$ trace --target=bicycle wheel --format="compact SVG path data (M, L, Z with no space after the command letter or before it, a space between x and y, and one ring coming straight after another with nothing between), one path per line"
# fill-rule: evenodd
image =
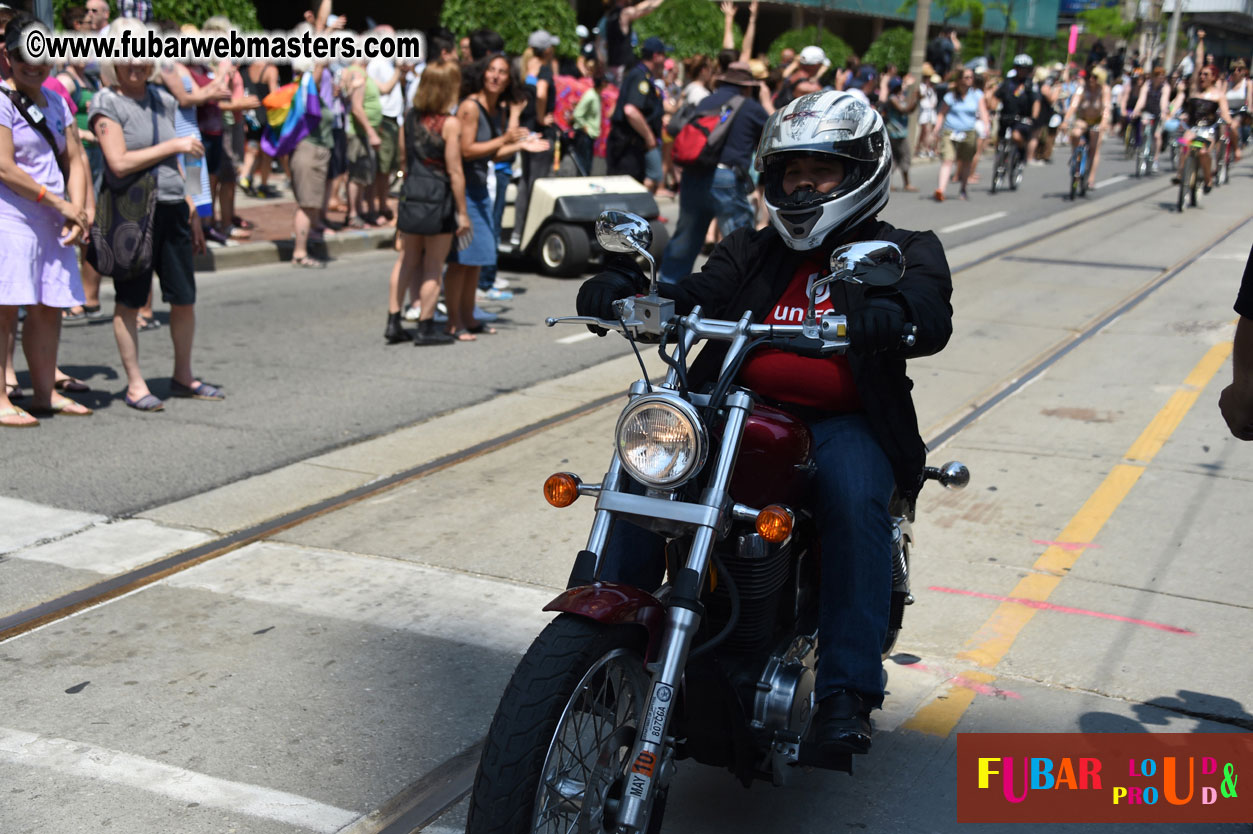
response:
M1081 147L1079 170L1079 181L1078 185L1079 191L1079 196L1085 197L1088 189L1088 175L1089 171L1088 164L1088 147L1086 143Z
M1189 206L1193 208L1198 207L1198 194L1200 182L1202 178L1201 173L1201 166L1196 154L1198 151L1189 155L1186 165L1187 169L1187 176L1185 180L1188 184Z
M996 154L993 173L990 185L990 193L995 194L997 190L1005 171L1005 150L1002 144L998 146Z
M1069 198L1072 201L1076 200L1079 182L1079 151L1077 147L1072 150L1069 166L1070 177Z

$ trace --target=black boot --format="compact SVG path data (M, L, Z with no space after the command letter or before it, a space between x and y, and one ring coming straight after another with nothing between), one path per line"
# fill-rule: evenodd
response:
M871 744L872 726L869 718L871 709L862 695L852 690L839 690L819 701L814 722L814 741L826 750L862 754L869 752Z
M414 346L450 344L455 341L454 336L437 327L434 319L419 320L416 334L413 338Z
M384 335L386 341L390 344L394 344L406 341L410 341L412 337L402 326L401 322L402 312L397 312L388 314L387 324Z

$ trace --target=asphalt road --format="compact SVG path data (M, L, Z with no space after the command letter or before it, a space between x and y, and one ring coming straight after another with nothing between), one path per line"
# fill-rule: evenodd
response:
M499 335L447 348L384 347L381 337L387 257L366 255L317 274L282 267L205 277L200 374L228 388L226 403L173 401L165 415L140 415L121 406L108 327L67 331L68 368L91 375L106 406L92 419L53 418L37 431L0 434L6 470L0 514L0 824L3 834L116 831L191 834L409 834L397 821L412 809L431 834L461 830L476 745L520 656L549 617L540 608L564 587L572 556L586 541L592 501L556 511L543 503L538 486L549 472L568 469L595 481L607 463L618 395L636 372L621 340L541 327L542 316L571 309L575 284L525 275ZM887 213L903 225L938 226L960 262L1001 250L955 279L955 338L943 353L909 363L924 436L960 426L931 456L967 462L974 480L963 493L927 488L919 501L911 606L888 673L889 696L855 775L799 772L790 786L742 788L726 772L681 762L662 831L696 834L773 831L955 834L969 827L957 822L955 750L960 734L996 732L1246 733L1253 729L1252 679L1243 647L1252 641L1246 517L1253 494L1253 448L1230 437L1216 411L1217 390L1230 378L1231 305L1251 237L1247 165L1198 212L1168 214L1147 187L1114 214L1127 183L1100 190L1070 218L1092 216L1054 237L1029 243L1062 205L1046 189L953 204L895 200ZM23 610L202 547L211 558L20 634L4 629ZM214 541L353 489L365 491L313 515L298 515L214 556ZM1015 831L1141 834L1143 822L1102 825L1015 825ZM1247 834L1248 823L1162 824L1164 834ZM146 363L168 362L165 332L143 334ZM987 215L985 203L1009 214L948 233L943 228ZM994 240L977 237L1006 222Z
M200 275L194 372L227 391L224 403L171 400L162 414L143 414L124 407L125 384L109 322L64 329L59 356L61 368L93 386L80 400L98 411L92 419L50 418L38 431L0 434L6 476L0 484L0 495L119 517L280 467L293 461L401 427L623 354L627 349L618 338L558 344L575 330L544 328L543 317L573 313L578 281L546 278L533 273L505 272L516 293L514 301L486 306L501 317L497 334L474 343L423 349L385 345L381 338L391 254L381 253L346 257L322 272L298 271L284 264ZM951 199L940 206L929 198L938 166L921 165L913 173L921 194L895 193L882 217L903 228L936 229L949 248L1076 207L1065 199L1065 150L1058 149L1056 165L1029 168L1020 191L989 195L990 154L982 165L983 183L971 187L969 201ZM173 366L168 328L141 334L141 363L156 395L165 398ZM1101 186L1086 202L1114 206L1131 183L1129 164L1117 159L1102 163ZM673 225L678 206L669 202L661 207ZM29 387L23 359L18 359L19 381ZM158 301L158 320L169 322Z

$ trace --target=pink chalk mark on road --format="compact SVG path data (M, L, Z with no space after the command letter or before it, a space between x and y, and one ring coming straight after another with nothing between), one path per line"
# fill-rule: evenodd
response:
M1005 602L1012 602L1036 609L1062 613L1083 615L1140 625L1176 634L1194 635L1192 630L1141 619L1077 608L1022 598L1015 598L979 592L956 589L939 586L930 586L928 590Z
M1043 540L1033 540L1034 544L1042 545L1050 547L1058 547L1064 550L1072 552L1088 549L1099 549L1101 545L1091 543L1077 542L1066 542Z
M920 662L906 665L903 667L933 674L943 678L947 682L951 682L956 686L973 691L977 694L1004 699L1021 700L1022 696L1015 692L997 687L987 683L973 680L961 673L955 673L940 667L932 667Z

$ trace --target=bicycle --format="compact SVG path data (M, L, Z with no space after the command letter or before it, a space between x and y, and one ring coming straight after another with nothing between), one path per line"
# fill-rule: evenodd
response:
M995 194L1000 183L1004 182L1012 192L1021 184L1025 167L1025 161L1022 148L1014 140L1012 126L1007 126L998 142L996 151L994 171L990 187L990 193Z
M1234 149L1226 129L1223 125L1217 132L1218 136L1214 147L1215 157L1213 183L1214 187L1229 184L1230 168L1234 155Z
M1196 208L1199 203L1198 192L1203 179L1200 162L1200 154L1210 152L1213 143L1214 127L1197 127L1193 132L1195 137L1184 148L1185 154L1182 161L1179 179L1179 191L1177 201L1177 210L1183 213L1185 200L1191 208ZM1184 145L1181 140L1175 144ZM1212 141L1206 142L1208 136Z
M1156 137L1155 133L1156 119L1151 114L1145 113L1140 116L1139 133L1135 158L1135 166L1134 173L1135 177L1147 176L1151 173L1152 169Z
M1087 178L1089 170L1088 158L1089 142L1087 130L1085 131L1078 142L1073 145L1069 164L1070 182L1069 199L1073 202L1077 196L1086 196L1087 188Z

